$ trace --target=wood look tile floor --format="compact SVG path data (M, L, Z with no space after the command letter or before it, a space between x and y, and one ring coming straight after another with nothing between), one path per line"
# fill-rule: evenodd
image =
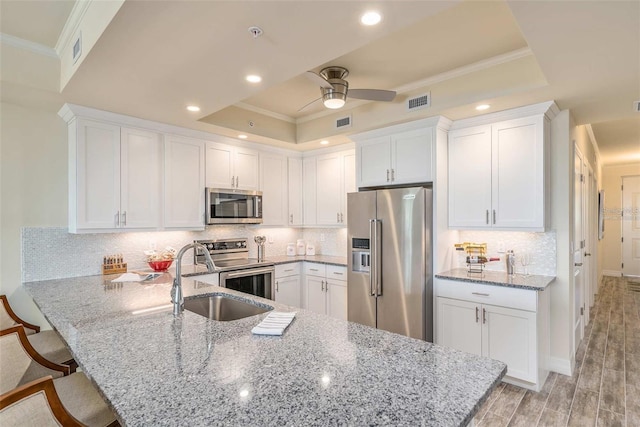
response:
M510 384L501 383L480 410L474 419L477 426L622 426L633 427L640 426L640 282L633 279L604 276L590 314L590 322L585 328L585 336L576 353L576 369L572 377L551 372L542 390L536 393Z

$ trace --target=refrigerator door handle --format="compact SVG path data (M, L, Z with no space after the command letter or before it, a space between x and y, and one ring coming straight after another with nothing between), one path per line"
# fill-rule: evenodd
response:
M370 252L370 256L374 259L373 264L374 264L373 268L370 268L369 275L369 284L370 288L369 292L370 296L375 296L374 284L376 283L376 279L375 274L376 276L375 257L375 246L373 242L375 238L375 219L370 219L369 222L370 228L369 232Z
M382 296L382 290L381 269L382 263L381 240L381 226L382 224L380 220L374 218L373 223L373 235L372 246L373 250L372 257L372 263L371 270L375 272L375 288L374 292L376 297Z

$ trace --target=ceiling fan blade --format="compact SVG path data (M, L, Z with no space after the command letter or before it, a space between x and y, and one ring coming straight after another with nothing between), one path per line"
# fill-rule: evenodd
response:
M305 74L306 77L315 84L323 88L329 89L333 89L333 85L323 78L323 77L316 73L311 71L307 71Z
M298 112L300 112L306 109L316 102L322 99L322 97L320 97L310 102L299 109Z
M382 90L374 89L349 89L347 94L349 98L355 99L359 99L377 101L383 101L388 102L393 101L396 95L395 91Z

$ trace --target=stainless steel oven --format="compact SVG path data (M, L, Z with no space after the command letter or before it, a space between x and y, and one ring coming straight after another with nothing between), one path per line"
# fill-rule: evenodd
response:
M242 223L259 224L263 222L262 217L262 192L258 191L232 190L226 189L206 188L206 216L207 224L235 224Z
M238 291L273 300L275 297L274 293L275 279L275 266L270 267L248 268L239 270L225 271L220 273L220 286Z

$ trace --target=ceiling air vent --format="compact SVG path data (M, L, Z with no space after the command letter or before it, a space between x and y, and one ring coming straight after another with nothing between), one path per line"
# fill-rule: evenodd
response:
M640 101L635 101L634 104L634 111L636 112L640 112Z
M75 64L81 55L82 53L82 36L81 31L78 35L78 36L73 45L72 56L73 63Z
M335 126L336 129L340 129L348 127L351 127L352 122L351 121L351 115L348 116L336 119Z
M415 97L411 98L407 100L407 111L411 111L428 108L431 104L431 98L430 93L431 92Z

